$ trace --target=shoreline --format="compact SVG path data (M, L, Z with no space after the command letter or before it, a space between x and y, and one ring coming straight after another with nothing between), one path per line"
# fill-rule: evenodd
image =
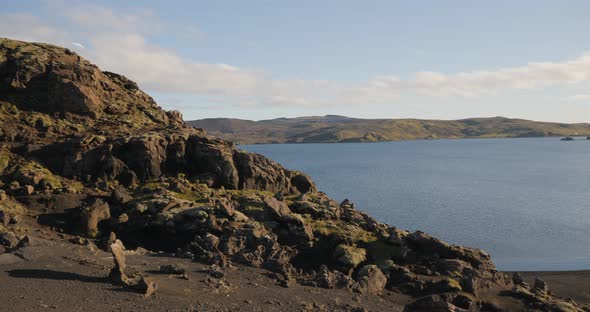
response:
M566 136L534 136L520 137L470 137L426 138L422 138L399 140L368 141L347 141L325 142L278 142L256 143L250 143L244 144L232 141L229 139L224 139L233 143L237 146L270 145L293 145L316 144L374 144L379 143L402 142L425 141L458 140L473 140L504 139L541 139L545 138L550 139L556 139L560 140ZM570 141L590 141L584 134L583 136L573 136L574 140Z
M570 298L579 303L590 303L590 270L577 270L573 271L501 271L507 274L511 275L515 272L519 273L529 285L534 285L534 279L537 277L545 281L553 294L563 298Z

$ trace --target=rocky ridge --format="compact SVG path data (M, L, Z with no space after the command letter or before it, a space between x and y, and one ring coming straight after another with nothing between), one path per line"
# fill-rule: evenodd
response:
M240 151L231 143L211 137L201 130L187 126L178 112L165 112L133 82L121 75L103 71L71 51L57 46L0 39L0 253L9 253L26 244L33 227L39 226L93 241L96 245L113 252L117 264L111 273L114 283L155 291L155 285L139 275L133 283L128 281L120 250L140 248L174 253L176 257L192 259L212 266L212 275L222 278L228 268L244 265L268 269L279 287L289 287L295 283L322 288L343 288L361 294L381 294L386 288L415 298L406 307L406 311L498 311L503 310L588 311L587 307L553 296L543 281L530 286L517 277L511 278L496 270L490 256L481 250L448 244L422 232L408 232L379 222L359 210L349 201L338 203L317 190L311 179L302 173L287 169L260 155ZM32 218L37 224L22 222L23 218Z

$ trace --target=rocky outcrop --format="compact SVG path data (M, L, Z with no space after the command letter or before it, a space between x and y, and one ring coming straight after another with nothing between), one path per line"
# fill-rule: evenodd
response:
M185 125L180 114L176 112L165 112L133 82L121 75L101 71L95 66L69 50L50 45L0 39L0 142L8 142L10 150L40 165L39 167L16 171L14 179L23 185L57 188L62 186L44 177L53 174L85 183L100 183L108 188L116 182L129 187L141 181L182 174L193 180L198 180L212 187L223 187L229 189L257 189L288 194L313 192L315 187L309 178L299 173L288 170L262 156L238 151L233 144L209 137L203 132Z

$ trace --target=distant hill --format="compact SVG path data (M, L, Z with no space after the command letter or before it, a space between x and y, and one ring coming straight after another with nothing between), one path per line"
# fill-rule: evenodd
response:
M284 118L256 121L226 118L215 118L187 121L194 127L203 128L211 134L241 144L274 143L314 143L367 142L447 138L487 138L520 137L570 136L578 135L583 136L590 136L590 124L586 123L569 124L548 122L540 122L521 119L511 119L502 117L484 118L475 118L456 120L385 119L360 119L334 115Z

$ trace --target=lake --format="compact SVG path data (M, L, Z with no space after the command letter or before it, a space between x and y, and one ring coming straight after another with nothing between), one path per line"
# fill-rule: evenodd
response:
M392 226L409 230L421 230L451 243L480 248L489 252L500 270L567 270L590 269L590 141L580 140L564 142L556 138L522 138L518 139L483 139L435 140L369 143L246 145L239 148L267 156L289 168L302 171L311 176L321 190L337 200L351 199L359 209Z

